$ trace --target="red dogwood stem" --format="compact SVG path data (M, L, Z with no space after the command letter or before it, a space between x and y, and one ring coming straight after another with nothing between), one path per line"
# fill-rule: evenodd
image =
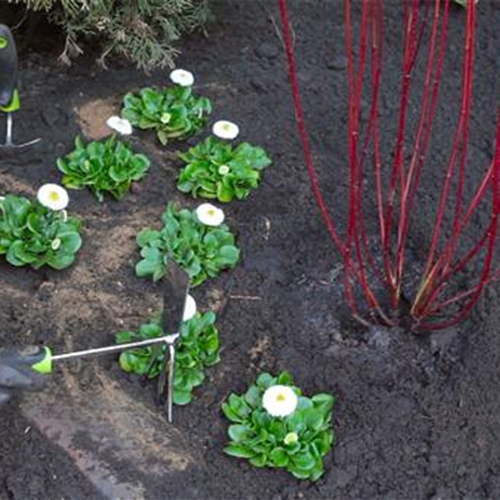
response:
M423 329L429 328L434 329L444 328L455 325L464 319L478 300L481 293L485 286L497 277L495 273L492 278L490 274L494 249L498 230L498 219L500 212L500 187L499 183L500 177L500 108L497 119L496 140L495 153L491 170L492 208L492 217L486 236L488 243L483 269L479 282L473 289L457 294L456 296L436 304L425 312L425 316L429 317L437 313L442 310L447 306L458 301L467 296L472 295L470 299L455 316L447 320L439 322L422 321L418 326ZM468 3L469 28L474 34L475 16L475 2ZM473 252L482 245L483 238L472 251ZM473 35L470 40L473 41Z
M322 215L332 238L340 252L344 254L346 249L345 245L339 237L336 226L329 213L320 188L313 162L309 141L309 136L304 120L300 95L296 72L296 65L286 5L286 0L279 0L282 23L283 36L286 49L289 73L292 90L298 128L304 152L307 169L314 194Z
M435 109L432 105L435 94L431 94L431 85L432 77L436 63L436 43L440 18L440 0L435 0L435 5L430 44L422 105L422 109L411 159L404 188L402 189L400 215L398 228L397 247L395 273L397 287L399 287L403 276L404 267L405 245L408 232L412 201L418 188L420 173L425 157L426 151L426 145L424 142L427 137L426 130L430 132L431 125ZM439 85L439 80L435 80L435 90ZM439 67L436 73L440 78ZM439 53L437 61L439 63Z
M334 242L341 253L344 260L344 265L346 269L346 294L348 302L354 315L363 322L357 310L351 283L351 279L357 280L360 284L368 304L372 308L379 310L381 312L380 306L370 289L366 280L359 268L355 267L352 263L350 253L347 249L347 245L341 240L334 222L328 211L318 183L317 176L313 162L309 141L309 137L303 115L300 93L296 73L296 65L293 46L288 19L287 11L286 0L280 0L280 11L282 20L283 34L283 38L286 49L289 73L299 133L304 151L308 173L316 200L321 211L324 220L327 225L330 234Z
M352 0L345 0L345 41L348 65L347 69L349 89L348 144L350 183L348 216L346 238L342 239L328 210L320 188L314 165L297 82L295 55L288 21L286 0L279 0L288 65L298 128L313 192L329 232L344 261L344 277L346 297L354 316L360 318L357 308L354 285L358 285L373 319L388 325L397 324L401 288L406 267L405 256L411 218L430 142L445 58L450 4L450 0L425 0L425 18L419 18L421 0L404 0L403 73L397 131L392 165L388 177L388 187L385 195L380 146L379 101L381 82L384 0L361 0L361 14L359 52L356 63L353 49ZM491 270L500 213L500 108L498 114L495 157L464 211L464 192L472 90L476 9L473 1L467 4L467 16L463 68L463 83L459 117L440 197L429 252L421 285L411 309L414 329L440 329L456 324L468 314L487 284L500 276L500 269L492 275ZM405 147L407 140L408 110L413 72L433 4L434 8L428 48L426 72L419 118L408 164L405 163ZM382 267L377 263L368 237L364 203L365 164L371 145L373 149L377 221L380 236ZM455 254L459 241L474 214L490 190L493 198L490 220L486 232L462 258L456 259ZM486 252L479 282L469 289L441 299L451 278L481 252ZM373 274L389 289L394 318L384 313L370 283ZM369 52L372 102L366 127L361 126L361 103ZM442 242L445 214L450 203L454 204L450 238ZM461 310L446 315L446 310L464 301ZM452 202L452 186L456 173L457 185ZM400 197L398 210L395 203L396 196Z
M452 180L458 155L461 155L459 178L459 184L457 192L455 215L456 219L453 223L455 236L457 236L460 225L458 221L461 210L463 191L463 180L465 168L465 158L466 148L464 143L468 138L468 134L472 89L472 76L474 56L474 36L475 14L474 8L468 9L464 64L463 88L459 120L453 143L453 148L447 170L443 189L441 193L432 240L424 273L421 287L412 308L415 315L419 316L421 307L420 302L428 295L441 267L434 264L434 258L438 245ZM446 252L451 254L455 245L456 237L451 240ZM438 260L445 263L447 258Z

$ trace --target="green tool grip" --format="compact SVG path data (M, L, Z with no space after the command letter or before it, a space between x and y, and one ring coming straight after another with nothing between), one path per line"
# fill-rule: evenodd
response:
M10 348L0 350L0 367L2 365L11 367L15 369L30 369L40 374L46 375L52 373L53 357L52 352L48 347L32 346L28 346L22 349Z
M11 113L16 111L20 109L20 104L19 93L17 89L15 89L12 95L12 99L8 105L4 106L0 106L0 111L7 113Z
M29 346L21 350L7 350L2 353L1 361L12 366L24 366L29 367L33 370L41 374L50 374L52 371L52 353L49 347Z
M15 41L12 33L8 26L0 23L0 110L9 113L19 110L19 98L17 90L18 86L18 56Z
M35 355L32 363L31 368L39 373L44 375L52 373L53 369L52 356L52 352L49 347L42 347L39 353Z

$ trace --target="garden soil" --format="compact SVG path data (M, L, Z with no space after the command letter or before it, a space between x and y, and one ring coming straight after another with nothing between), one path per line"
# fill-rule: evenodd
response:
M182 43L179 65L196 73L196 91L213 99L215 118L233 120L240 125L242 138L266 148L274 160L260 188L246 201L226 206L227 222L237 235L243 258L238 267L192 291L200 307L217 309L223 361L211 370L191 405L175 409L173 428L154 404L154 385L123 374L113 356L60 364L43 394L16 399L0 410L0 499L108 499L112 497L182 500L308 500L325 499L443 500L500 498L500 285L491 286L467 321L443 332L417 335L402 329L362 328L351 320L342 297L342 265L322 223L312 195L297 134L279 25L278 1L214 1L214 17L207 36L195 35ZM76 265L64 271L17 269L0 260L0 344L5 345L47 344L59 352L111 344L117 331L136 328L161 306L160 286L134 276L138 255L134 237L143 226L157 227L167 202L173 200L190 207L197 204L177 191L175 181L179 166L174 153L187 143L160 148L151 133L138 133L131 139L135 148L152 158L150 173L123 201L98 203L87 190L71 192L70 211L84 220L84 244ZM41 183L61 181L55 159L70 151L75 135L103 136L103 120L118 107L124 93L149 85L167 83L168 70L146 75L122 64L103 71L90 53L68 68L54 62L62 39L41 27L28 43L21 43L23 108L15 125L19 140L43 137L40 147L0 154L0 191L34 196ZM283 471L254 469L248 463L223 455L227 425L219 408L230 392L243 392L261 370L274 373L288 368L307 395L327 391L337 397L334 414L336 448L325 458L325 474L317 483L299 482ZM342 1L299 0L290 4L303 95L319 176L331 210L344 221L348 192L346 140L347 95L345 60ZM418 270L427 249L444 168L456 124L460 99L464 11L454 5L451 11L448 53L431 150L412 227L410 273ZM500 80L500 3L480 0L476 70L467 179L468 195L492 157ZM388 1L382 103L382 150L388 163L394 143L401 72L402 2ZM418 117L424 66L415 68L415 99L410 109L410 123ZM111 494L95 477L119 487ZM478 216L477 229L487 216L486 209ZM362 102L365 121L370 94Z

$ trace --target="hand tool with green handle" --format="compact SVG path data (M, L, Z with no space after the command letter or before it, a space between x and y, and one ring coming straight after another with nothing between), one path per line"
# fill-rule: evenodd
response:
M116 345L85 350L62 354L54 354L49 347L30 347L21 351L7 350L0 357L0 364L7 366L29 367L37 373L45 375L52 373L54 362L62 361L85 357L119 352L130 349L134 349L158 345L158 349L153 355L153 363L156 361L166 345L169 354L164 357L158 385L158 391L159 401L163 396L167 384L167 401L168 421L172 423L174 382L175 372L175 348L180 335L180 329L183 321L185 305L189 289L190 280L188 275L173 259L169 264L163 292L163 332L168 334L161 337Z
M7 114L6 136L4 144L0 144L0 148L23 148L38 143L42 139L37 139L21 144L15 144L13 140L13 113L17 112L20 108L20 103L18 87L18 60L17 51L14 38L11 31L6 25L0 24L0 111Z
M84 350L61 354L54 354L50 348L46 346L40 347L30 346L30 351L12 351L13 363L25 366L29 366L38 373L45 375L52 374L55 362L62 361L84 357L115 353L126 350L140 348L158 344L163 344L167 343L170 336L163 336L157 338L98 348Z

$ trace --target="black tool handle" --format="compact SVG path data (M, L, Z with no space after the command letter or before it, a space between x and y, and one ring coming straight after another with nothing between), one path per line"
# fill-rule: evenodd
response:
M0 24L0 107L8 107L14 99L18 81L18 56L14 38L11 31L6 25Z

